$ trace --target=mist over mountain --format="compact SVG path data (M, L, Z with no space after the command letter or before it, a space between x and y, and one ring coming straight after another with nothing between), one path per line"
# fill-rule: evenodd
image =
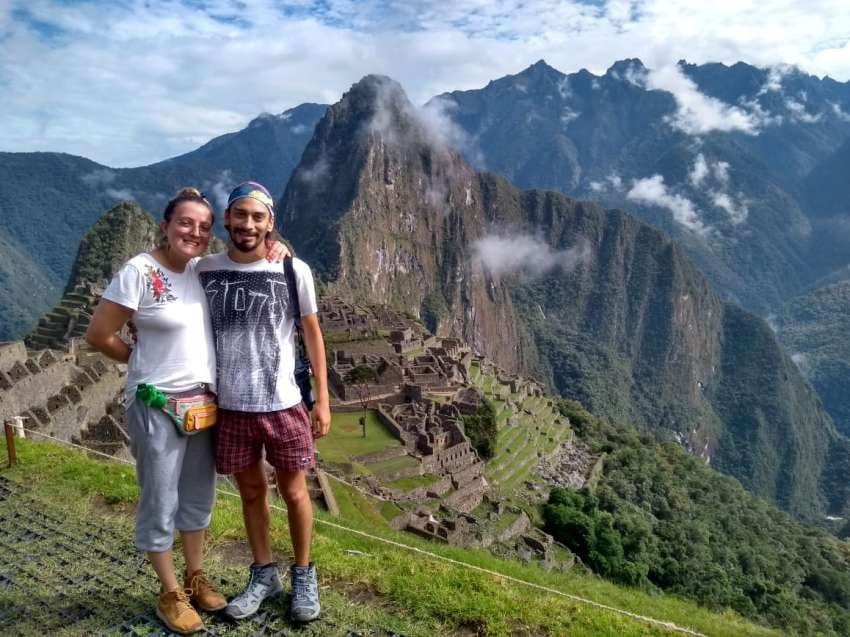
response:
M287 236L337 295L400 308L419 317L438 334L459 336L507 368L543 376L563 395L578 398L598 414L632 423L663 438L675 440L743 482L750 490L805 518L845 509L847 493L836 478L849 448L765 322L721 300L676 242L633 216L551 192L519 190L500 177L475 171L452 149L459 132L441 108L412 106L399 85L386 77L369 76L358 83L320 120L278 207Z

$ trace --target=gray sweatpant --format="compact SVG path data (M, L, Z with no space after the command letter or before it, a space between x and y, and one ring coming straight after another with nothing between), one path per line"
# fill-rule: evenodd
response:
M215 497L216 476L212 442L212 431L208 429L188 437L179 434L173 421L159 409L149 407L135 399L127 409L128 430L131 452L136 461L136 472L140 490L135 529L135 545L138 550L148 552L162 552L172 548L175 528L182 531L205 530L209 525Z

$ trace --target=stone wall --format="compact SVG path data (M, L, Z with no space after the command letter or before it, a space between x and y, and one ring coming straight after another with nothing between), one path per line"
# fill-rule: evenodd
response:
M18 415L25 411L44 404L47 397L57 394L66 386L73 382L77 369L72 362L61 360L48 351L42 352L37 357L28 358L21 342L19 347L6 349L7 356L3 360L12 364L5 368L0 368L0 419L4 420ZM22 361L20 357L21 348L25 354Z
M0 371L4 371L12 367L14 363L19 362L23 363L27 358L27 353L26 348L23 342L9 342L5 343L0 343Z

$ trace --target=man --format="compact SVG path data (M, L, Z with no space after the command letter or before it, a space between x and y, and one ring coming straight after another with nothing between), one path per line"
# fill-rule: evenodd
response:
M330 416L325 355L311 271L303 261L292 259L305 345L315 379L315 403L309 415L295 381L295 323L283 264L266 262L266 240L274 225L273 201L266 188L255 182L244 182L231 191L224 219L232 243L228 251L203 258L197 269L208 301L216 350L219 415L216 443L216 464L219 474L234 474L241 496L245 526L254 561L245 590L230 602L224 612L235 620L253 615L264 600L282 591L278 569L272 558L269 527L270 520L263 457L275 468L278 490L286 503L295 561L290 570L292 586L291 617L296 621L311 621L320 615L316 569L309 559L313 519L311 502L304 475L314 464L313 440L329 432Z

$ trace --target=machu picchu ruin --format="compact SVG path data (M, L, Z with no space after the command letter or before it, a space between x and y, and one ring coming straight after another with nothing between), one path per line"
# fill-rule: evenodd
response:
M507 372L459 339L432 335L417 317L391 307L361 304L327 293L319 297L319 316L327 344L330 385L335 425L329 438L318 441L319 470L309 478L310 492L317 505L334 513L340 510L333 492L344 484L381 505L386 524L443 542L486 548L551 565L570 562L566 548L553 558L551 538L535 527L532 508L544 498L553 469L574 458L567 450L572 437L568 421L557 414L539 382ZM0 416L22 422L26 428L106 454L129 458L122 394L126 369L91 350L84 340L85 329L113 271L131 254L155 246L158 237L154 221L136 205L120 204L104 216L83 240L65 294L21 342L0 344ZM466 425L487 404L495 424L490 457L483 458L467 434ZM582 481L591 465L576 461L572 479Z

